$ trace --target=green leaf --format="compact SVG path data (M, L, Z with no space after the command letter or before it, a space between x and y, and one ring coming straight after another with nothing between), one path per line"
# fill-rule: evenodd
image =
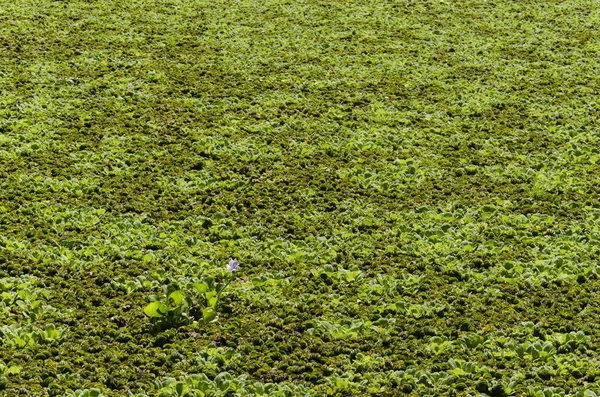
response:
M198 293L202 294L206 292L209 288L208 284L204 283L195 283L194 282L193 287Z
M18 293L19 298L23 300L28 300L30 297L31 299L31 294L29 290L23 289L21 290L19 290Z
M147 305L144 309L144 313L149 317L153 318L157 318L161 317L168 311L168 307L160 302L156 301L154 301Z
M182 382L178 382L176 383L175 384L175 389L177 393L177 397L178 396L182 397L188 395L188 388L186 384Z
M232 377L229 373L225 372L218 374L215 378L214 383L221 392L225 392L228 390L231 383Z
M102 395L102 393L100 389L94 388L92 389L90 389L89 392L90 397L101 397Z
M203 310L203 320L207 323L216 321L217 317L215 310L214 310L210 308L207 308Z
M361 272L358 270L354 271L348 271L348 273L346 275L346 281L349 282L355 281L357 277Z
M214 309L216 306L218 301L218 297L216 296L215 296L208 299L208 306Z
M170 298L173 302L174 306L178 307L182 305L184 303L185 299L185 294L180 290L175 290L177 291L173 291L169 296L169 300Z
M205 294L206 299L209 300L217 295L217 292L214 290L209 290L211 291L207 291Z
M225 218L225 214L221 212L216 212L214 215L214 216L217 220L221 220L221 219Z

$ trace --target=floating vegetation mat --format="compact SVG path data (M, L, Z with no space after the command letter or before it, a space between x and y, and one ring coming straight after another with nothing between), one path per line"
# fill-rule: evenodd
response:
M0 396L131 396L464 396L593 397L600 394L600 9L599 0L530 1L286 0L161 0L101 1L0 0Z

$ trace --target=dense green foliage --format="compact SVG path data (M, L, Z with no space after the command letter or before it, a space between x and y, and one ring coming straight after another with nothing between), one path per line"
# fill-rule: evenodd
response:
M474 1L164 0L100 1L0 0L0 395L137 396L267 395L271 396L372 395L594 396L600 392L599 261L600 245L600 36L600 2L596 0L534 1ZM240 270L231 275L224 269L231 257L239 258Z

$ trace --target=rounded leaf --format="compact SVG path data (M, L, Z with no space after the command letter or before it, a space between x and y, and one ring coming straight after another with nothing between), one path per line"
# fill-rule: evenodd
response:
M202 294L208 291L209 287L208 284L204 283L195 283L194 282L193 287L198 293Z
M203 319L206 323L216 321L217 317L217 316L216 312L212 309L211 308L207 308L203 310Z
M162 306L166 306L161 303L156 301L149 303L144 309L144 313L149 317L154 318L162 317L163 315L164 310L160 310L165 308L160 307Z
M180 306L184 303L185 299L185 295L181 290L178 290L174 291L169 295L169 299L171 299L175 307L176 306Z

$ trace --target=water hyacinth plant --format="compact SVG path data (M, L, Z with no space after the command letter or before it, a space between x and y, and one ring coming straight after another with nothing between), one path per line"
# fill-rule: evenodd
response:
M210 276L204 276L197 280L190 280L183 283L169 282L162 286L162 295L151 295L151 302L144 307L144 312L151 320L157 329L162 329L181 326L191 323L205 323L213 322L218 319L217 308L221 294L231 283L235 278L234 274L240 267L237 259L233 258L225 267L226 271L218 278Z

